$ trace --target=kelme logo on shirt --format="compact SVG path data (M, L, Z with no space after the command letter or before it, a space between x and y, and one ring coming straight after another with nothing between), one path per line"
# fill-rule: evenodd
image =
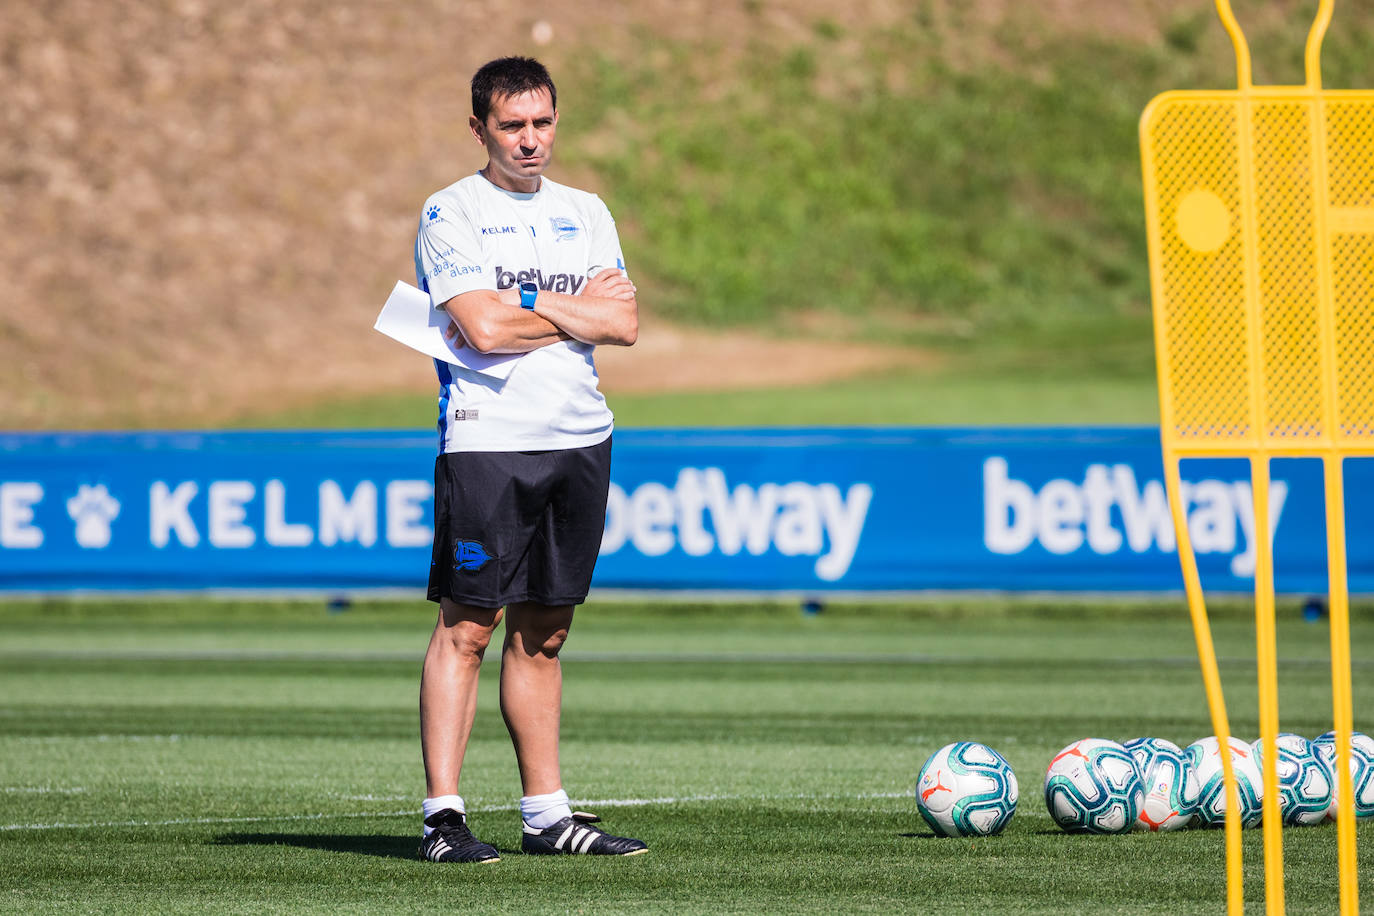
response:
M426 210L426 215L429 222L435 222L439 217L440 211L440 207L436 205L432 205Z
M496 266L497 289L505 289L527 281L534 281L543 290L576 295L586 280L585 276L566 273L555 273L546 275L538 269L514 272L505 270L501 265Z
M474 572L479 570L493 558L479 541L458 541L454 547L455 570Z
M580 227L571 219L564 217L550 217L550 223L555 236L555 241L560 242L570 240L576 237Z

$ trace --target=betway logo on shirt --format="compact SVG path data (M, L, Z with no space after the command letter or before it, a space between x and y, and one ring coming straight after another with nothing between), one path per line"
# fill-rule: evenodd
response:
M505 289L527 281L533 281L543 290L576 295L586 280L585 276L567 273L544 274L541 270L535 269L515 271L505 270L502 265L496 265L497 289Z
M984 544L993 554L1016 555L1036 543L1054 555L1070 554L1085 546L1099 555L1115 554L1124 547L1137 554L1156 548L1163 552L1176 552L1176 537L1164 486L1158 479L1139 482L1129 464L1089 464L1081 482L1053 478L1038 489L1012 475L1004 457L989 457L983 467ZM1229 568L1235 577L1253 577L1256 565L1254 508L1250 481L1205 480L1180 482L1190 538L1197 554L1233 554ZM1274 539L1290 489L1286 481L1271 480L1269 498L1269 538Z

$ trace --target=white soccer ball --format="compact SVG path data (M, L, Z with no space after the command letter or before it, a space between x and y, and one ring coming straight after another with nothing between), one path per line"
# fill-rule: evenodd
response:
M1277 736L1277 769L1281 820L1285 825L1308 826L1320 823L1325 819L1333 799L1332 765L1324 760L1309 739L1295 734L1283 733ZM1263 775L1263 739L1252 743L1253 759Z
M1354 788L1355 812L1357 819L1374 818L1374 739L1360 732L1353 732L1351 740L1350 771ZM1312 742L1317 754L1327 761L1333 772L1332 781L1333 788L1332 803L1327 813L1328 819L1334 821L1337 817L1339 784L1334 775L1336 757L1335 732L1326 732Z
M943 836L987 836L1000 832L1012 818L1018 801L1019 789L1016 777L1006 760L994 750L980 743L966 741L949 744L935 752L926 762L919 773L916 789L916 800L919 813L935 832Z
M1189 825L1198 808L1200 789L1196 771L1188 755L1176 745L1164 739L1152 737L1142 737L1127 741L1123 745L1132 756L1141 774L1145 795L1133 829L1142 831L1163 832L1178 830Z
M1190 744L1186 750L1197 772L1200 788L1197 822L1202 826L1217 827L1224 825L1227 806L1227 794L1225 790L1220 744L1216 736L1208 736ZM1238 786L1242 827L1252 827L1258 824L1261 818L1262 777L1249 744L1232 736L1229 740L1231 759Z
M1121 833L1131 830L1145 798L1140 772L1129 751L1119 743L1102 739L1088 738L1070 744L1055 756L1047 769L1044 787L1045 803L1057 825L1069 832L1104 833Z

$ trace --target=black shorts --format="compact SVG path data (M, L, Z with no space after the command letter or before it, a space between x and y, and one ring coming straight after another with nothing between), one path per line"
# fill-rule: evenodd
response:
M435 465L435 533L427 599L437 602L445 597L464 604L493 608L526 601L553 607L580 604L586 599L603 535L610 473L611 439L594 446L562 450L519 452L459 452L439 455Z

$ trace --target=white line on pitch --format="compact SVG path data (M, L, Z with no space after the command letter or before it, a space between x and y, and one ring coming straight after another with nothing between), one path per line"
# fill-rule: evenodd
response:
M93 741L101 743L113 743L180 742L193 736L177 734L96 734L92 735L36 735L10 737L3 739L7 742L31 744L53 744L77 741ZM206 735L193 737L218 737Z
M415 810L399 812L359 812L332 814L314 814L270 816L223 817L152 820L133 820L77 823L69 822L0 825L0 831L73 829L95 829L125 827L151 827L208 824L226 824L289 821L299 821L353 818L382 818L416 814Z

